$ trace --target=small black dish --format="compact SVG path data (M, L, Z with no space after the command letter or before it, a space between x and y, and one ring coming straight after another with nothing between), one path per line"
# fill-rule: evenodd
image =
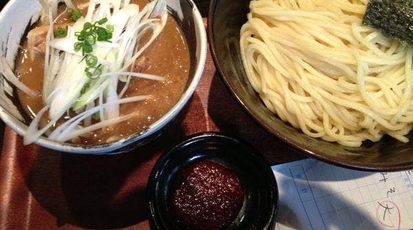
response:
M277 212L278 192L276 180L270 166L266 161L254 148L244 141L216 132L208 132L189 136L186 140L167 151L162 154L153 168L148 181L147 192L150 228L154 230L165 230L182 229L171 210L169 198L170 198L175 175L182 169L189 165L198 161L205 160L217 163L237 173L244 191L244 199L243 204L235 220L229 225L227 229L241 229L258 230L273 229L275 226L275 217Z

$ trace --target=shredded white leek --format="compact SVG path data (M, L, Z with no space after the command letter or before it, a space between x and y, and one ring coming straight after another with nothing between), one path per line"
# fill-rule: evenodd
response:
M46 40L43 88L42 95L44 107L36 116L30 124L28 131L24 137L24 143L29 144L34 142L43 135L52 140L63 142L82 136L88 135L92 131L106 127L130 118L134 114L121 115L119 110L120 104L133 102L148 99L148 95L137 96L123 99L124 90L128 87L131 77L140 77L155 80L162 80L162 77L141 73L131 72L137 59L142 53L156 38L162 30L167 20L167 9L165 0L155 0L150 2L142 9L137 5L131 3L127 0L89 0L87 13L73 24L67 28L67 36L60 38L55 38L53 32L53 24L57 17L57 4L64 2L68 8L74 7L70 0L39 0L43 7L41 18L49 23L50 28ZM87 66L84 53L74 48L78 38L77 32L81 31L85 23L89 22L93 24L103 18L108 20L101 26L109 26L113 28L111 40L107 41L95 42L91 56L96 57L99 71L92 72L93 76L88 76L85 70ZM16 77L10 77L10 71L4 71L5 62L2 58L2 72L12 84L27 94L35 93L18 81ZM56 127L56 122L66 115L69 111L75 111L78 115ZM41 117L46 116L48 112L49 124L40 126ZM143 45L142 36L150 31L151 37ZM118 85L121 82L126 85L119 93Z

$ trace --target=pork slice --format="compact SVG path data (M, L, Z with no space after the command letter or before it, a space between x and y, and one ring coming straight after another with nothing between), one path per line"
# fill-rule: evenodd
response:
M49 28L49 24L44 26L39 26L34 28L28 32L27 39L27 48L29 52L30 57L33 59L37 55L43 55L45 54L46 44L46 39ZM73 25L73 23L65 23L67 24L62 24L54 25L54 29L61 28L65 28L68 26Z
M31 59L34 59L36 55L40 55L45 53L46 42L46 38L49 28L49 26L42 26L38 27L33 28L35 29L30 30L27 36L27 48L29 52Z
M139 57L138 57L135 63L133 71L136 72L145 72L149 69L151 68L152 64L153 64L151 59L143 55Z

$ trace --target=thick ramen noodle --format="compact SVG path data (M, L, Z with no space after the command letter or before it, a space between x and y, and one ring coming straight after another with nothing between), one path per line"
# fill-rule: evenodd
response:
M162 77L162 80L156 81L149 79L136 77L131 79L127 88L123 93L124 98L142 95L148 95L148 99L129 103L120 104L120 115L124 115L133 114L127 120L95 130L88 135L82 135L67 141L83 144L94 144L111 142L128 136L135 133L144 132L150 125L156 121L172 108L177 102L181 96L187 83L189 75L190 61L188 48L182 31L176 20L169 14L168 19L162 31L156 39L139 57L134 65L133 71ZM23 44L17 61L16 72L22 82L29 87L37 92L42 92L44 69L44 53L40 52L35 52L36 56L32 59L30 43L26 40ZM43 107L42 95L35 97L31 96L19 91L19 98L23 109L27 114L31 120ZM148 2L145 0L133 0L132 3L137 3L142 7ZM67 114L59 123L76 115L73 111ZM80 8L88 2L84 0L80 1L73 1ZM63 17L59 19L64 22L70 20ZM44 117L42 123L48 122L47 117ZM120 92L123 88L124 84L118 86ZM148 39L144 37L140 40Z
M378 141L386 134L403 142L408 142L407 135L412 128L413 115L412 96L413 72L412 68L413 50L412 46L398 40L384 36L375 29L363 25L362 19L366 9L368 0L255 0L250 3L248 20L241 29L240 45L243 62L249 81L267 107L284 121L301 130L307 135L347 146L360 146L365 140Z

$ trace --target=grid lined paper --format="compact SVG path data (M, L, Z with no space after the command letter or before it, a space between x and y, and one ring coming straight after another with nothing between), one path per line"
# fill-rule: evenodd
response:
M413 229L413 170L394 172L369 172L353 170L332 165L313 159L306 159L300 161L274 166L272 168L279 187L279 208L278 212L276 230L295 229L315 230L332 229L356 230L397 229Z

